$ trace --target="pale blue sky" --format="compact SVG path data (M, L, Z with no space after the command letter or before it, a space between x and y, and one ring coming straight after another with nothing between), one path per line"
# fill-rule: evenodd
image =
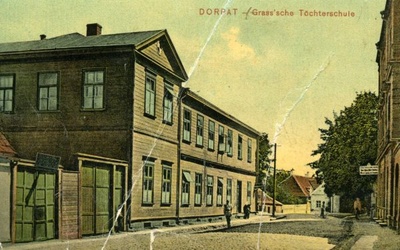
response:
M70 1L48 0L0 0L0 42L35 40L42 34L52 37L74 32L85 34L87 23L100 23L103 27L103 34L160 29L167 29L188 73L193 72L186 86L239 119L261 132L266 132L279 145L277 153L277 168L294 169L296 174L302 174L309 170L305 165L314 160L310 155L320 142L318 128L324 127L324 117L332 118L332 113L350 105L358 92L370 90L376 92L378 81L375 44L379 39L381 23L380 11L384 9L385 0L271 0L267 1L245 0L187 0L183 1L163 0L134 1L130 0L107 1L103 0ZM299 9L308 10L354 12L356 17L299 17ZM233 8L237 9L237 15L200 15L200 8L221 8L228 3L233 13ZM274 12L274 16L255 16L250 14L246 20L244 13L251 9ZM294 11L294 16L276 16L276 11ZM204 46L204 51L195 68L195 61ZM219 17L219 25L212 32Z

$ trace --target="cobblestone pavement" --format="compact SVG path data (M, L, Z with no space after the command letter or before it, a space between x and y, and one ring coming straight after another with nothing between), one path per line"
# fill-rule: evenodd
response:
M266 249L270 250L279 249L303 249L307 250L338 249L360 250L375 249L400 249L400 236L394 231L386 227L382 227L365 217L357 221L351 216L343 216L337 217L329 216L324 220L315 215L288 215L283 219L270 221L270 216L252 216L249 220L239 219L232 220L233 227L226 230L225 221L212 223L180 226L135 232L120 233L112 235L108 238L104 236L92 237L76 240L55 240L11 245L3 244L4 249L34 249L59 250L66 249L70 250L81 249L172 249L221 249L239 250L252 249Z

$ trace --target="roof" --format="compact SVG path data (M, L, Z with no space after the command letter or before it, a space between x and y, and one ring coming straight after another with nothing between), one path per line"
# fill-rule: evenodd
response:
M7 53L29 51L39 51L61 49L91 48L95 47L116 46L132 45L137 46L157 35L164 32L166 30L156 30L152 31L148 31L125 33L105 35L89 36L85 36L79 33L73 33L51 38L40 40L20 42L4 43L0 43L0 53Z
M314 190L319 186L316 179L312 177L300 176L296 175L292 175L286 182L286 185L290 190L292 194L298 197L309 197L313 191Z
M39 40L7 43L0 43L0 56L13 56L19 54L24 54L28 52L33 53L55 52L62 51L70 51L80 49L84 49L116 47L121 47L121 46L133 49L137 51L146 47L162 38L167 43L170 58L174 63L173 70L166 69L183 81L187 81L188 77L183 65L170 38L166 29L160 30L144 31L101 35L103 34L85 36L79 33L72 33L51 38L47 38Z
M252 133L256 135L257 136L261 136L261 133L255 129L241 121L232 115L229 114L218 107L192 91L188 88L185 88L184 91L183 95L188 96L197 101L200 103L202 108L208 107L210 109L218 113L220 117L224 117L228 120L238 125ZM183 97L183 102L185 103L186 99L184 98ZM231 124L226 124L229 125Z
M3 133L0 133L0 155L9 156L15 156L17 154L16 152L4 135Z

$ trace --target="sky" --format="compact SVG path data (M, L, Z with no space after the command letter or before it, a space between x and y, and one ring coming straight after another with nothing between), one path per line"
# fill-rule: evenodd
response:
M351 104L359 92L370 91L377 93L378 73L375 44L379 39L382 22L380 13L384 8L385 0L236 0L187 0L183 1L167 0L87 0L83 1L73 0L66 1L54 0L0 0L0 43L21 41L38 40L41 34L46 34L48 38L75 32L86 34L86 23L97 23L103 26L102 34L166 29L189 76L189 80L184 85L230 114L262 133L267 133L272 143L277 143L276 165L278 169L293 170L295 174L303 175L314 171L306 165L319 158L310 156L321 142L318 128L325 128L325 118L333 119L333 111L338 112Z

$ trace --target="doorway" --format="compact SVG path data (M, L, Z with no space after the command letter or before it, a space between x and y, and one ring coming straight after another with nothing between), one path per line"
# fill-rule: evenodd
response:
M242 181L239 181L238 179L237 184L236 201L237 211L238 213L242 213L242 208L241 210L242 204Z

